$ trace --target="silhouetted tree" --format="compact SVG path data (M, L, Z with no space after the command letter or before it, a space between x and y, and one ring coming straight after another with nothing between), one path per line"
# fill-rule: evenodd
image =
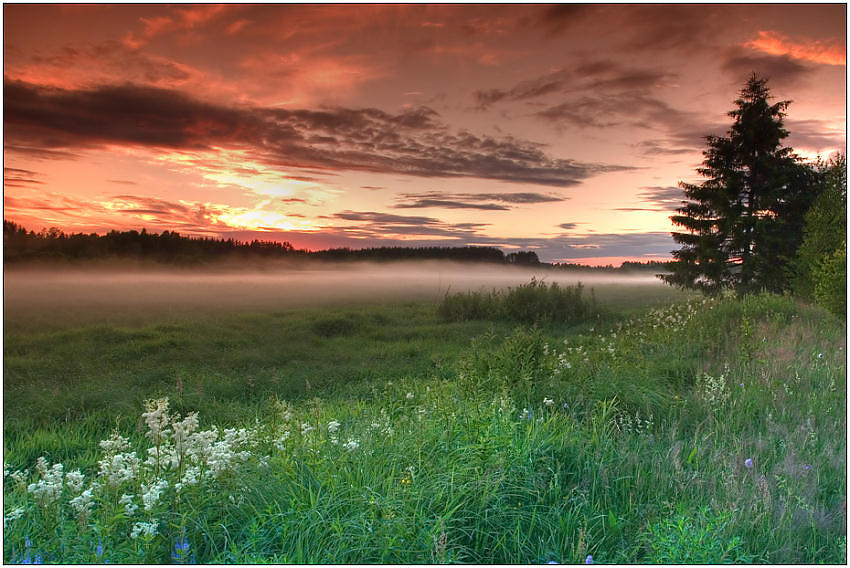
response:
M804 216L816 196L820 186L814 169L801 163L790 148L781 146L788 133L783 127L783 119L790 100L772 103L767 81L753 74L735 102L736 108L727 114L735 120L726 137L708 136L703 166L697 170L706 180L700 184L679 183L688 201L671 220L686 231L672 233L674 240L684 246L673 253L672 274L661 277L670 284L716 293L725 288L735 289L739 294L762 290L778 292L788 288L788 266L801 242Z
M520 251L516 252L510 253L506 256L506 262L510 264L521 265L539 265L540 263L538 256L534 251Z

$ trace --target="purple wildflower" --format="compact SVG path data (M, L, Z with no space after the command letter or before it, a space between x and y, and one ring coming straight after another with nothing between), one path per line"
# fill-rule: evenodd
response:
M753 462L751 458L747 458L744 463L744 464L747 469L751 469L753 466Z
M592 555L587 555L586 559L585 560L585 564L593 564L593 559Z

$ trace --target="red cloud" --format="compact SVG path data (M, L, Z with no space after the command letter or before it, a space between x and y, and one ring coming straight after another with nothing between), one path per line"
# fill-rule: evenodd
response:
M811 62L829 65L846 66L846 46L840 43L811 40L803 43L792 42L787 36L775 31L759 31L755 39L745 43L744 45L772 55L787 55L793 58Z

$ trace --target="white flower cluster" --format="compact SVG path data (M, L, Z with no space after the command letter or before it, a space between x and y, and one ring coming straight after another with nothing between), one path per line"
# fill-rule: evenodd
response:
M39 457L36 464L36 469L41 478L35 483L30 484L27 488L28 492L32 494L44 505L48 505L59 499L61 495L63 487L63 465L58 463L51 466L44 457Z
M154 521L155 522L139 522L135 523L131 531L130 536L132 539L136 539L140 536L154 537L157 533L158 523Z
M139 506L133 503L133 494L122 494L119 500L119 504L124 505L125 509L125 513L128 517L132 517L135 513Z
M649 433L654 423L652 414L646 419L642 419L639 411L633 416L627 412L619 412L615 417L615 425L620 432L632 433L640 435Z
M92 512L94 505L94 497L93 493L97 486L98 485L92 485L75 498L71 499L69 503L75 511L80 519L85 519Z
M109 439L98 442L102 452L96 477L86 484L86 477L78 470L65 473L63 463L51 464L43 457L38 458L35 467L38 477L27 485L29 471L10 471L8 466L4 468L4 477L10 478L20 490L27 490L43 507L62 501L63 493L67 496L67 505L83 524L100 503L112 502L122 506L125 517L133 517L141 505L149 515L148 522L136 522L132 528L131 538L157 535L158 523L152 517L165 492L172 486L179 493L184 486L197 484L231 470L251 457L251 453L243 448L254 441L255 432L246 428L198 431L198 413L190 413L183 418L168 413L168 399L146 401L143 419L148 428L146 435L154 445L147 450L147 458L143 463L131 446L130 441L115 431ZM17 507L4 515L4 526L26 514L26 507ZM348 440L347 449L356 448L360 441Z
M116 488L125 482L135 479L139 471L140 461L135 452L128 451L130 447L129 440L116 433L108 440L103 440L99 444L104 451L103 458L98 461L99 469L98 475L106 481L109 486Z
M382 408L380 412L380 419L372 421L370 425L370 429L379 431L388 436L392 436L394 432L390 419L387 413L385 408Z
M149 486L144 484L141 485L142 493L142 500L145 511L151 511L158 502L161 494L168 486L168 482L165 480L159 480L159 481Z
M716 411L726 404L729 398L730 393L727 387L725 374L723 373L716 377L704 373L698 380L698 387L700 395L712 410Z
M338 442L338 431L341 425L337 420L332 420L328 423L327 428L329 433L330 441L335 444L339 443Z
M4 519L3 524L5 530L8 523L9 523L20 518L24 515L25 509L24 507L18 507L13 509L8 513L4 515Z

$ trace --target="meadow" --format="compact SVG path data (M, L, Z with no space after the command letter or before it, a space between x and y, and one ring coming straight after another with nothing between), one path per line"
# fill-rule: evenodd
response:
M63 563L846 563L846 323L821 309L775 295L707 299L643 281L550 284L544 279L524 284L513 275L510 290L492 291L477 280L464 286L448 278L407 295L346 296L344 277L320 300L295 302L289 291L253 304L215 289L215 301L187 293L169 303L156 296L86 293L38 298L55 280L30 285L7 281L4 332L4 562Z

